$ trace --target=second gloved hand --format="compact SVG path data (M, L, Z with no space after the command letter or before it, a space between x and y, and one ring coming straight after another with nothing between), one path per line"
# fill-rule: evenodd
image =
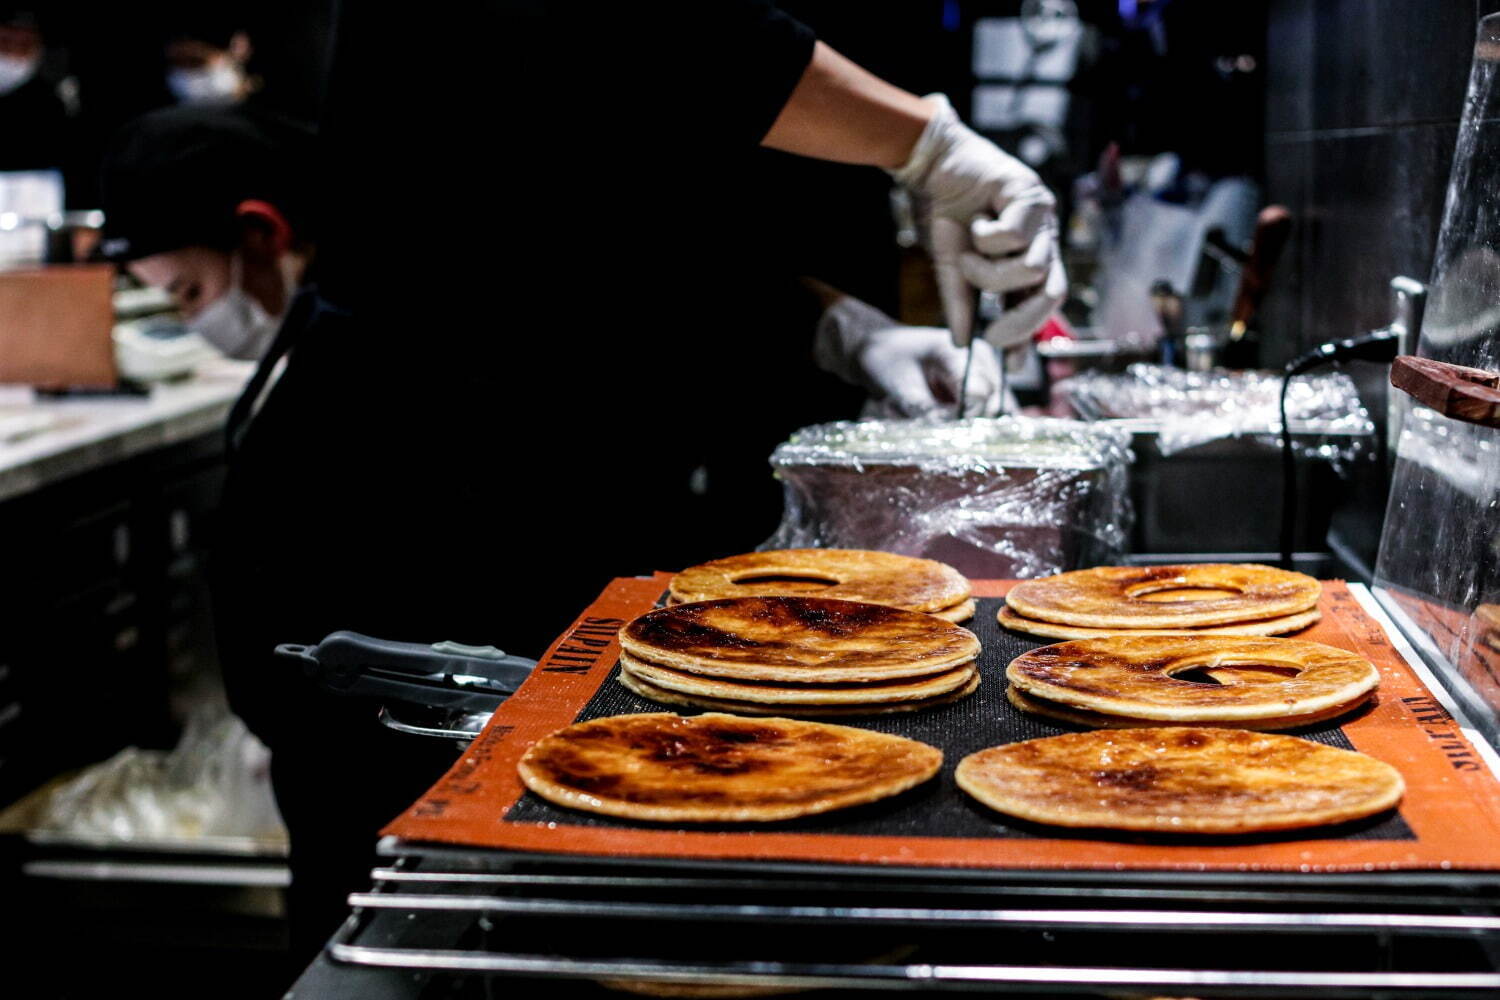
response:
M880 310L845 294L825 310L815 334L814 354L819 367L869 391L872 399L866 415L900 417L955 414L968 351L954 346L946 329L904 326ZM964 410L966 416L988 416L1000 412L1000 374L997 353L984 342L975 345Z

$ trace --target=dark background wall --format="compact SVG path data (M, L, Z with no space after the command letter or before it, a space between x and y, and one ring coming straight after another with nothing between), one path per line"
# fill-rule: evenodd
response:
M1479 17L1500 10L1500 0L1269 0L1266 54L1265 174L1268 200L1289 206L1296 225L1262 313L1265 363L1275 365L1311 346L1385 325L1391 317L1389 279L1402 274L1427 282L1433 257ZM1374 566L1388 486L1388 470L1381 454L1353 468L1336 503L1328 542L1352 565ZM1383 433L1388 368L1357 362L1346 368Z
M1271 362L1281 361L1299 349L1382 325L1389 319L1388 280L1402 273L1426 282L1430 269L1479 17L1500 10L1500 0L1271 0L1267 42L1265 161L1269 200L1288 205L1297 225L1265 307L1264 323Z

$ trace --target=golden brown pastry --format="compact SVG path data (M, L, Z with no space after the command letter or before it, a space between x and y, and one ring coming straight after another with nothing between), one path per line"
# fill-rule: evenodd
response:
M843 726L781 718L750 718L714 713L691 717L654 713L606 717L572 725L542 738L525 752L517 768L521 779L534 793L558 805L632 819L675 822L757 822L787 819L848 807L895 795L933 777L942 762L942 751L910 739Z
M788 549L736 555L691 567L677 574L669 587L673 602L691 602L750 596L813 596L881 604L913 611L958 613L972 595L968 581L952 567L937 561L868 550L834 549Z
M620 633L620 646L635 659L685 672L725 678L800 683L847 683L927 676L973 660L981 647L970 631L933 616L875 604L805 597L751 597L676 605L655 610L630 621Z
M997 613L997 621L1002 627L1046 638L1061 639L1078 639L1102 637L1113 635L1164 634L1183 634L1187 629L1110 629L1058 624L1030 619L1018 614L1008 605L1001 605ZM1321 613L1315 608L1301 613L1249 622L1242 622L1191 629L1196 634L1259 636L1282 635L1302 630L1321 620Z
M922 699L892 702L872 702L861 704L812 705L768 704L761 702L717 698L688 694L660 687L636 675L623 671L618 679L623 686L642 697L661 703L745 715L779 715L816 718L833 717L858 717L912 712L954 703L978 690L980 676L977 670L970 668L965 671L967 679L962 686L946 693Z
M1283 735L1217 728L1147 728L1068 734L985 749L962 760L955 775L960 788L994 810L1030 821L1062 826L1177 833L1236 834L1301 828L1348 821L1376 814L1397 804L1405 788L1397 770L1371 757Z
M637 659L627 653L621 653L620 664L623 672L658 687L685 694L711 698L723 698L776 705L829 705L911 701L948 693L966 685L975 672L973 661L928 676L896 679L892 681L845 684L810 684L792 685L762 681L742 681L688 673Z
M1321 591L1318 581L1307 575L1254 564L1189 564L1141 567L1104 567L1070 572L1017 584L1006 596L1007 604L1018 614L1032 620L1103 629L1177 629L1236 624L1303 613L1316 607Z
M1336 647L1301 640L1188 634L1123 636L1065 642L1033 650L1011 661L1006 678L1024 694L1059 705L1133 719L1212 724L1218 722L1252 723L1259 720L1311 717L1338 706L1353 706L1377 688L1380 673L1368 660ZM1272 667L1272 678L1259 683L1203 683L1174 676L1202 668L1213 669Z

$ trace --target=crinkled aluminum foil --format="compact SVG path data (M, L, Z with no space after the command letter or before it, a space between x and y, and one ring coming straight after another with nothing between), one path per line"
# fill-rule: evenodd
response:
M1150 421L1149 428L1158 432L1158 447L1164 456L1222 438L1246 438L1279 447L1281 375L1272 372L1219 370L1195 372L1152 364L1135 364L1118 374L1084 372L1059 383L1053 391L1065 395L1077 411L1091 419ZM1375 427L1350 378L1340 372L1295 377L1288 391L1287 408L1298 454L1339 463L1370 451Z
M773 453L771 463L784 487L783 523L762 548L811 547L868 548L939 559L976 578L1032 578L1121 558L1130 529L1127 472L1131 459L1128 433L1108 425L1044 418L999 418L944 422L882 420L825 424L801 429Z

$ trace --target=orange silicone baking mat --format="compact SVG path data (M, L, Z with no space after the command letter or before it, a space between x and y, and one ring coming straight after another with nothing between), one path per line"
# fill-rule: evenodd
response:
M1017 711L1004 699L1004 668L1016 654L1044 643L1001 629L993 618L1008 581L975 581L980 610L969 624L983 642L980 691L957 703L902 715L834 720L921 739L945 751L943 773L920 788L880 803L783 823L709 827L636 822L566 810L528 793L516 775L516 762L535 740L576 720L614 714L671 710L630 693L616 682L619 627L657 604L669 576L615 580L550 649L528 681L497 711L488 726L440 781L383 832L406 840L545 854L674 859L726 859L998 869L1238 870L1309 871L1500 869L1500 787L1479 754L1343 583L1324 582L1320 622L1297 637L1346 648L1376 663L1383 679L1374 705L1351 718L1300 731L1298 736L1363 752L1397 767L1408 790L1398 809L1354 824L1254 837L1158 837L1051 828L1003 817L973 802L953 782L952 769L965 754L984 747L1073 729Z

